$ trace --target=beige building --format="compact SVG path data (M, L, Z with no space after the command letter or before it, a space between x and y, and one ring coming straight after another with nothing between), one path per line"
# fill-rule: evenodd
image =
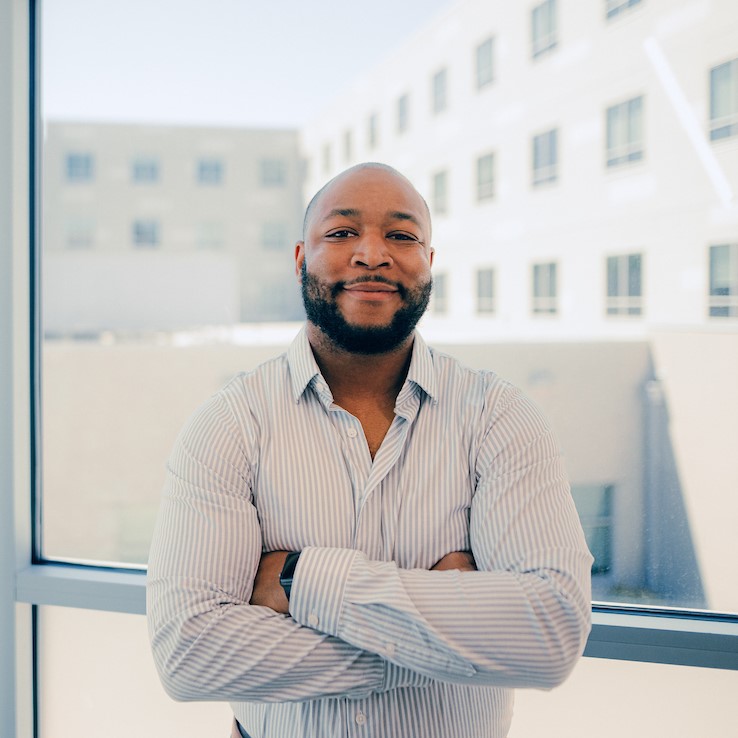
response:
M45 333L52 335L96 335L105 330L120 333L177 329L242 322L299 319L303 312L291 278L292 248L302 226L301 171L296 131L61 122L48 122L44 132L42 233L44 314Z

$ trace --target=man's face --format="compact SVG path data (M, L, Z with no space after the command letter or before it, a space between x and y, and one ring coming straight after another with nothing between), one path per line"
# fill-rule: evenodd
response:
M376 168L353 169L332 182L314 203L308 218L304 242L299 242L296 251L296 265L308 320L323 332L335 346L349 352L366 354L387 352L397 348L408 338L427 306L431 289L430 267L433 253L430 247L430 221L425 204L409 182L390 171Z

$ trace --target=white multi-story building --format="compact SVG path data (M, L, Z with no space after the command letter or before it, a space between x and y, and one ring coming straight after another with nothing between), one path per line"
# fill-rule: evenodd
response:
M738 522L736 448L738 444L738 100L738 8L732 0L534 0L523 4L492 0L459 0L343 93L300 133L308 161L307 194L346 167L365 160L389 163L408 175L428 200L433 216L435 298L423 331L434 342L480 346L472 361L503 370L542 403L559 427L581 511L588 517L592 547L615 552L594 583L600 597L680 602L724 609L735 605L729 564L738 554L732 531ZM589 343L595 358L582 354L580 342ZM639 364L637 345L645 349L645 361ZM535 351L526 364L526 345ZM612 399L621 409L607 412Z
M437 289L434 324L473 339L563 339L644 337L665 327L696 328L725 325L738 315L738 10L732 0L604 0L586 3L569 0L509 4L499 0L460 0L334 101L332 106L302 131L302 143L310 162L307 191L315 191L326 179L355 162L377 160L397 166L424 193L433 213Z

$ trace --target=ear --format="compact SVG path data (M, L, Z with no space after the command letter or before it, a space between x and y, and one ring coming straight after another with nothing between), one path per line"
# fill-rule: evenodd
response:
M295 248L295 271L297 278L298 283L301 283L302 279L301 273L302 265L305 259L305 245L303 241L297 241Z
M434 247L430 247L429 252L429 263L432 267L435 251Z

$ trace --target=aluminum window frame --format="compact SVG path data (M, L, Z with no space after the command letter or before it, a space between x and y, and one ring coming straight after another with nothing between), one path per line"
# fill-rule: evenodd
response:
M38 287L36 138L37 134L35 36L37 3L32 0L0 0L0 475L0 593L0 658L4 666L0 673L0 735L19 738L37 735L37 702L35 682L35 610L40 605L55 605L143 615L145 607L145 572L137 568L115 569L45 561L38 557L38 524L36 507L39 393ZM593 629L584 654L589 657L738 670L738 615L673 609L639 608L593 603Z

